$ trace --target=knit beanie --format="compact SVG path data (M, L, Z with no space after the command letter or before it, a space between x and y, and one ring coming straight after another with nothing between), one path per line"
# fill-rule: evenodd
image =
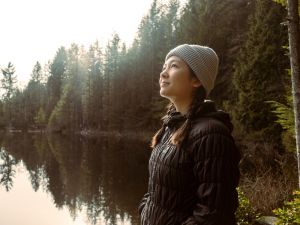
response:
M180 58L185 61L195 74L203 86L206 91L207 97L215 85L214 84L218 70L219 59L217 55L214 50L206 46L196 45L192 45L184 44L176 47L170 51L167 55L165 59L166 60L172 56L176 56Z

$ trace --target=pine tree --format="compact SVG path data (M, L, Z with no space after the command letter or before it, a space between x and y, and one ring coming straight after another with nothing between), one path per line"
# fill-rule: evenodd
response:
M31 78L23 92L25 100L25 104L24 108L25 114L25 118L24 118L27 124L33 126L35 125L35 118L37 115L41 107L45 107L45 88L42 82L43 77L41 64L38 61L34 66L31 74Z
M49 126L50 130L59 131L75 131L82 128L82 90L83 78L86 72L86 68L83 68L82 58L80 57L84 55L84 49L80 49L76 44L72 44L68 52L68 58L66 68L66 79L62 94L59 100L51 114L49 121Z
M12 112L11 99L13 96L16 89L15 85L17 81L17 79L15 73L15 68L11 62L9 62L7 67L1 70L3 77L1 80L2 86L2 87L4 90L3 100L4 104L4 117L7 122L6 125L7 125L11 126L12 116Z
M0 129L4 129L6 125L6 121L4 115L4 104L2 100L0 100Z
M166 103L159 95L159 87L158 82L160 73L167 53L175 43L176 37L175 27L177 27L177 15L178 5L176 1L171 1L168 6L164 8L162 5L158 4L158 1L153 1L148 14L142 20L139 30L138 36L139 44L137 65L139 65L137 69L137 78L138 82L135 91L140 98L136 100L137 108L136 113L140 120L137 127L147 126L151 129L155 128L159 125L158 120L161 116L161 113ZM143 86L139 84L144 84Z
M47 125L46 115L44 110L41 106L40 108L35 118L34 117L35 123L39 129L43 128L41 129L45 128L46 124Z
M85 128L89 128L96 129L101 128L101 124L103 108L102 98L103 92L103 85L102 81L103 77L102 53L98 41L91 45L89 51L87 55L87 75L85 79L85 82L83 94L83 123Z
M235 117L242 125L246 132L260 131L264 139L280 144L281 127L275 123L276 118L270 106L266 101L273 101L284 102L284 71L287 65L287 61L283 47L287 41L284 28L280 24L284 15L284 11L282 7L269 0L257 0L254 14L249 20L249 30L247 33L247 38L235 64L234 84L238 94L238 100L235 106Z
M233 64L237 57L238 50L244 38L243 35L247 29L246 21L248 16L252 11L252 0L244 1L246 0L189 0L183 10L180 20L179 26L176 31L179 44L185 43L205 45L214 49L218 55L220 60L219 70L217 78L215 82L215 87L209 96L218 104L223 103L224 99L230 101L234 96L232 82Z
M121 42L119 35L115 33L116 34L113 34L112 38L107 45L105 50L104 65L104 73L103 86L104 90L103 95L103 126L105 130L113 129L112 128L112 121L114 116L113 109L113 105L118 104L113 97L114 93L118 91L115 86L114 83L115 85L116 74L119 69L120 55L120 40Z
M50 75L47 80L46 86L47 92L47 101L46 112L47 118L49 118L51 113L62 95L63 85L66 79L65 80L66 75L65 74L66 70L67 58L67 53L64 47L60 47L62 48L59 48L51 64L50 65Z
M35 65L34 66L31 77L32 81L36 82L37 83L43 83L41 82L42 80L42 69L41 64L37 61Z
M1 80L2 86L3 90L4 88L5 93L3 97L4 100L9 100L12 96L15 90L15 85L17 81L16 78L17 80L15 73L15 68L11 62L9 62L7 67L1 70L3 77Z
M27 110L26 105L26 101L24 93L25 92L18 89L17 88L11 100L12 109L12 120L11 122L13 127L17 129L26 130L30 124L29 123L27 119L28 108Z

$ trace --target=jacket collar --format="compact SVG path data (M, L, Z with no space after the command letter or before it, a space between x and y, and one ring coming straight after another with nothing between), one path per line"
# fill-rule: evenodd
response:
M206 100L200 104L193 118L190 119L196 119L200 117L209 117L214 118L220 121L229 128L230 132L231 130L232 132L233 128L229 114L221 110L217 110L215 104L212 100ZM163 123L164 125L169 127L170 128L174 128L174 127L178 128L187 118L186 116L181 114L181 113L174 110L175 111L172 111L167 115L163 118Z
M171 128L174 127L176 127L181 124L187 119L185 115L183 115L179 112L175 111L173 111L168 114L168 115L163 118L163 124Z

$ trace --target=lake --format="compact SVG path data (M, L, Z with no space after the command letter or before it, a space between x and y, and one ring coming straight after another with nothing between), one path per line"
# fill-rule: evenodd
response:
M140 200L147 189L148 176L147 165L151 150L146 141L130 140L122 138L106 137L94 139L89 139L78 136L71 136L18 133L12 134L0 134L0 225L7 225L103 225L135 225L139 224L139 217L137 209Z

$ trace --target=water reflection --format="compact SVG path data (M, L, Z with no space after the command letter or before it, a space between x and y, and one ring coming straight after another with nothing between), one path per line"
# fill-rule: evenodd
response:
M54 205L59 209L67 207L72 217L76 218L84 208L90 224L118 224L118 221L129 221L129 224L139 224L139 220L137 212L137 206L142 196L146 190L148 174L147 171L147 163L150 151L147 151L147 143L139 141L112 138L92 139L83 139L79 136L69 137L54 135L49 136L36 134L37 135L21 134L9 134L0 136L1 145L0 158L0 181L2 186L9 192L13 187L14 178L16 175L16 167L21 161L28 172L31 185L34 191L41 189L49 193L52 197Z

